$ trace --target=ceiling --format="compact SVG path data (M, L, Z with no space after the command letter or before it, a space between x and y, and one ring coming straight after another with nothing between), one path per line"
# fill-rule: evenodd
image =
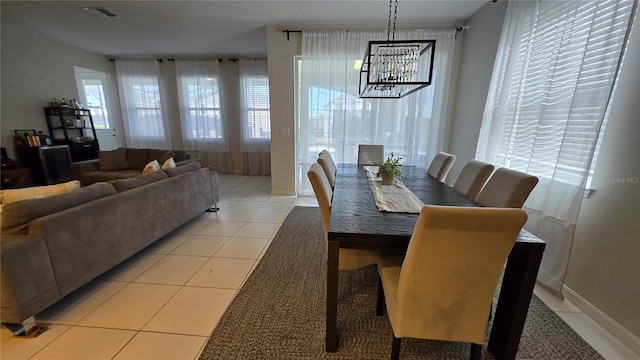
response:
M17 23L53 40L101 54L115 56L197 55L205 54L226 55L257 55L266 54L266 25L292 26L321 24L372 26L386 28L390 3L385 0L326 1L322 0L256 1L235 0L183 1L12 1L1 0L1 24ZM469 17L487 2L487 0L443 0L402 0L398 6L398 28L403 23L433 23L461 21ZM104 7L120 16L116 18L100 17L83 10L84 7Z

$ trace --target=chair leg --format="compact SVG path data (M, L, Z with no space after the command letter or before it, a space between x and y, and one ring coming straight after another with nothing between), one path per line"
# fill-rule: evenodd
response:
M481 358L482 349L482 345L471 343L470 360L480 360Z
M382 285L382 281L380 277L378 277L378 288L377 297L376 314L381 317L384 313L385 309L385 305L384 290Z
M392 347L390 360L399 360L400 351L401 343L401 338L396 338L393 334Z

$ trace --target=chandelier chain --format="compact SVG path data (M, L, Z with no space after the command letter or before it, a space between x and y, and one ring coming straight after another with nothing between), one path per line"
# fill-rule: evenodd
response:
M398 0L395 0L394 18L393 23L393 33L392 40L395 40L396 27L397 13L398 4Z
M395 0L395 6L393 6L393 0L389 0L388 24L387 35L387 41L394 40L395 40L396 26L397 16L398 0ZM393 29L392 31L391 27L392 11L393 13Z
M387 41L390 41L391 30L391 26L392 8L392 4L393 0L389 0L388 22L387 35ZM394 28L395 26L395 19L394 21Z

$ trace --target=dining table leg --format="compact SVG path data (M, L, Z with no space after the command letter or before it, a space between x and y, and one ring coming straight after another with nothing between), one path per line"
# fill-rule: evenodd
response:
M533 291L542 257L544 246L538 251L512 251L508 259L504 274L489 341L488 348L497 360L511 360L515 359Z
M326 304L326 352L336 352L338 347L337 326L338 279L339 244L337 241L328 241L327 268L327 281Z

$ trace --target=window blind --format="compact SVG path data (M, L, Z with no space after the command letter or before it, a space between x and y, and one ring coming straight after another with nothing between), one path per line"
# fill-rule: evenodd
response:
M249 139L270 139L271 130L270 127L270 111L269 94L268 77L265 75L246 75L242 77L241 85L245 108L244 108L247 130L245 136Z
M503 109L494 115L502 119L493 124L489 135L479 147L495 147L492 151L496 163L542 177L577 185L581 184L590 165L594 147L601 129L633 5L631 1L610 2L594 1L575 2L538 2L534 11L520 23L521 30L514 40L511 56L515 56L515 61L502 63L502 68L493 71L510 77L509 81L499 81L495 91L506 92L503 103L495 104ZM495 144L488 144L490 137Z
M218 65L216 61L176 60L176 72L178 87L178 96L184 141L190 144L191 148L196 148L194 142L223 142L224 130L220 99L220 89L218 75Z
M529 173L538 177L539 181L523 207L529 216L525 228L547 243L537 279L560 294L562 289L572 241L589 169L597 153L596 144L606 122L607 113L630 24L637 2L629 1L586 1L512 1L508 5L482 121L476 155L478 159Z
M159 68L156 60L146 61L130 61L116 60L116 67L126 141L127 145L131 147L148 148L170 148L170 142L166 132L167 125L164 116L164 105L162 101L162 89L159 74Z

